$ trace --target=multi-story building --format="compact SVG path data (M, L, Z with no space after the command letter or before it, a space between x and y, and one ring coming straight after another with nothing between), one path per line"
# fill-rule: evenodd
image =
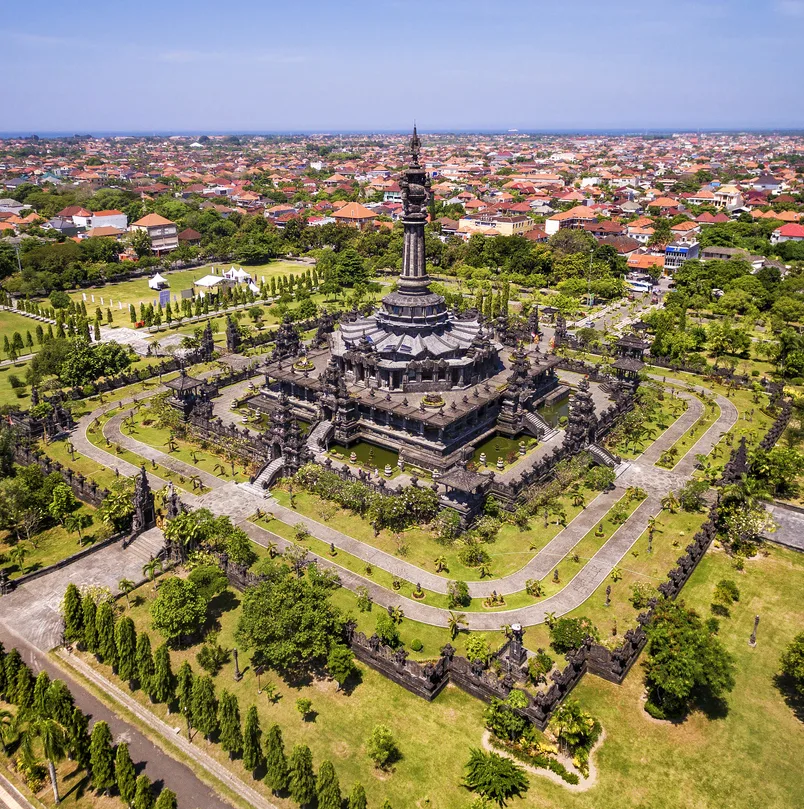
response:
M492 230L502 236L523 235L535 226L533 220L524 215L505 216L497 214L479 213L465 216L459 220L459 226L462 231L472 232Z
M588 206L578 205L566 211L558 213L548 218L545 222L545 232L549 235L553 235L561 229L567 228L576 229L584 228L584 226L597 220L597 216Z
M699 242L694 241L678 241L668 244L665 249L664 270L666 274L671 274L681 266L688 260L699 258Z
M131 230L138 230L146 232L151 240L151 247L154 254L160 255L178 248L179 244L177 227L175 223L156 213L150 213L135 222L131 225Z

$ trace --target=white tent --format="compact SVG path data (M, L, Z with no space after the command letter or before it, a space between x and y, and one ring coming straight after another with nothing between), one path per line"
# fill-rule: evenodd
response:
M241 268L235 268L233 265L228 272L224 273L224 277L230 280L233 280L239 283L250 282L252 279L251 275L246 272Z
M251 282L249 282L248 287L253 293L258 294L259 294L260 290L260 289L255 283Z
M214 287L218 285L222 282L222 278L218 276L212 275L207 275L201 279L194 282L194 285L203 287L210 288Z
M149 288L156 290L159 290L163 288L169 287L167 280L158 273L148 281Z

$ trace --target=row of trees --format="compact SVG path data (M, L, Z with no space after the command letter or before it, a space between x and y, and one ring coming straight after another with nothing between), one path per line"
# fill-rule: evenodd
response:
M19 751L16 760L17 767L35 793L41 784L39 756L45 759L56 805L61 802L56 765L67 756L89 774L94 790L108 794L116 787L120 797L132 809L177 809L176 796L170 789L162 788L156 800L149 779L145 773L137 777L126 743L119 744L115 750L108 724L97 720L89 734L89 718L75 704L71 693L62 680L51 681L44 669L35 677L16 648L7 653L0 643L0 693L6 702L16 707L16 712L0 709L0 734L4 751L9 755L13 747Z

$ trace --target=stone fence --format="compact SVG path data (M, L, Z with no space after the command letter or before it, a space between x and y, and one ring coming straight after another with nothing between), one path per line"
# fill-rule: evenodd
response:
M78 499L92 506L97 508L109 493L107 489L99 487L93 479L88 479L82 473L77 472L50 458L44 452L19 443L15 448L14 456L17 464L25 465L37 464L45 474L58 473L71 488Z

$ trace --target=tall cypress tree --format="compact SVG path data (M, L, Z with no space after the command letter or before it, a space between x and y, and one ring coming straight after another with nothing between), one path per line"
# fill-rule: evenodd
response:
M93 727L90 743L90 765L92 776L92 785L96 790L103 791L108 794L111 789L115 784L114 769L114 755L112 747L112 737L108 725L105 721L99 720Z
M212 678L208 676L195 678L192 691L192 705L191 710L195 726L209 741L211 736L218 730L217 711L217 703Z
M177 809L177 801L175 793L168 789L163 788L161 791L159 796L155 805L155 809Z
M243 747L243 764L246 770L253 772L263 763L263 759L260 740L261 732L257 710L255 706L251 706L247 713L245 724Z
M74 706L74 699L69 689L62 680L55 680L50 685L46 698L50 711L50 716L66 728L69 725Z
M24 664L18 649L14 648L5 656L4 663L4 671L6 680L5 693L7 700L13 704L16 700L16 692L17 676L20 669Z
M278 725L274 723L267 733L265 745L265 755L266 771L265 782L275 794L287 788L288 784L288 765L284 747L281 729Z
M71 582L66 589L63 602L63 612L65 624L65 638L69 641L77 642L83 639L83 611L80 593L76 585Z
M96 624L98 652L102 660L113 668L116 668L117 662L117 651L114 634L115 623L113 610L110 602L104 602L97 608L96 619Z
M116 782L121 799L130 806L133 804L136 790L136 772L126 743L120 743L117 748L115 759L115 768Z
M33 706L35 680L29 667L23 661L18 670L14 689L15 703L22 710L27 710Z
M236 696L223 689L220 698L218 722L220 729L220 742L222 749L229 753L230 760L241 753L243 746L243 739L241 727L241 720L238 701Z
M84 769L88 769L91 763L90 748L91 742L88 730L88 718L78 707L74 708L67 727L68 731L68 744L71 757Z
M152 792L150 779L146 775L142 774L137 778L136 783L134 802L134 809L153 809L154 805L154 797Z
M7 681L5 666L6 658L7 657L4 646L0 641L0 696L5 695L6 691Z
M137 636L136 651L136 662L137 676L142 690L149 694L153 702L153 684L155 672L155 665L151 647L150 637L147 633L143 632Z
M82 598L83 634L83 639L84 647L91 653L96 654L98 650L97 627L96 628L97 607L92 597L88 594Z
M305 745L295 745L291 754L289 762L289 791L292 798L301 806L312 803L316 796L315 776L313 771L312 754L309 748Z
M137 676L136 645L136 631L132 618L125 616L115 624L115 643L117 656L118 672L120 678L129 682L129 687L132 688L132 682Z
M166 644L162 644L155 652L154 661L154 674L151 686L151 697L157 702L169 705L176 697L176 688L175 679L172 671L169 651Z
M320 766L316 785L317 801L318 809L341 809L342 797L339 782L332 761L326 760Z
M355 782L349 797L348 804L348 809L367 809L367 801L364 786L359 782Z
M185 717L188 725L188 736L190 728L194 726L192 712L192 699L194 675L189 663L185 660L179 670L177 680L176 694L178 698L179 710Z
M50 679L46 671L43 670L37 675L34 686L33 697L33 708L37 715L42 718L50 718L50 706L48 700L48 693L51 683Z

